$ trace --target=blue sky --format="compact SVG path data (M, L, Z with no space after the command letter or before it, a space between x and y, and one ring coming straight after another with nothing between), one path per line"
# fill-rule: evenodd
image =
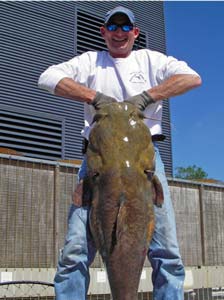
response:
M177 166L187 167L194 164L206 171L209 178L217 179L224 181L224 2L216 1L165 1L164 7L166 30L166 35L167 53L179 59L184 60L201 75L203 83L201 87L193 90L183 95L170 99L171 110L172 142L174 171Z

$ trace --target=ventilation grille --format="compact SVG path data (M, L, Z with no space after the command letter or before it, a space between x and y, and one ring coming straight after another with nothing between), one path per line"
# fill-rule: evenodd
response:
M45 117L46 114L34 115L34 112L32 110L32 115L27 113L23 111L18 111L14 112L7 109L1 107L0 118L0 147L9 148L17 151L21 153L25 156L36 158L49 159L53 160L57 159L62 158L62 128L63 128L61 120L57 120Z
M103 38L101 37L99 28L102 26L104 19L93 15L92 13L91 18L89 14L83 11L79 10L77 12L77 54L82 54L83 52L90 51L96 51L107 50L107 48ZM146 33L142 32L141 32L139 36L139 39L135 41L134 48L142 49L147 47L146 42Z

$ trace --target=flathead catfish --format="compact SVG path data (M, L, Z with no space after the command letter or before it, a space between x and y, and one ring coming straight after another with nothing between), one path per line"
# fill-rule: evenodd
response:
M154 228L154 215L153 202L160 206L163 200L163 195L161 185L154 173L154 149L149 130L143 121L143 116L132 104L124 103L113 103L104 106L95 116L95 125L91 131L87 151L87 172L88 176L84 184L84 190L88 189L92 200L90 218L90 227L96 246L100 253L105 264L113 300L137 300L137 293L142 269Z

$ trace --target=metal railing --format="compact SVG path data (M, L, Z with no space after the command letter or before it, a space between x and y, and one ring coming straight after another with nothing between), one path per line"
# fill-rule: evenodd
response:
M9 282L0 283L0 300L46 300L55 300L53 288L54 288L52 283L33 281L15 281ZM194 289L186 291L184 295L184 300L213 300L224 299L224 288L204 288L200 289ZM111 294L96 294L98 295L88 294L88 300L112 300ZM152 292L138 292L138 300L153 300Z

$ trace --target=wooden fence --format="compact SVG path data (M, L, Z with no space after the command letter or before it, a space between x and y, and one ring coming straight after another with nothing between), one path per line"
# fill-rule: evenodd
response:
M56 266L59 248L63 246L66 229L68 208L71 202L72 194L76 184L78 165L61 162L51 162L6 155L2 154L0 158L0 262L1 268L51 268ZM176 217L177 233L182 256L186 266L224 266L224 186L170 179L169 184ZM102 261L97 257L92 267L102 267Z

